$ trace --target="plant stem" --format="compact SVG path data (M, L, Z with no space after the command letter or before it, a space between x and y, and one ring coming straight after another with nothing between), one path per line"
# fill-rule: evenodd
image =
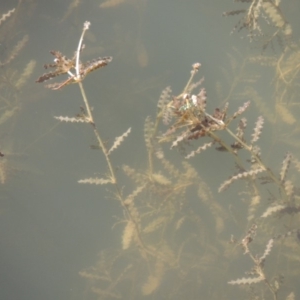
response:
M140 233L138 224L132 214L127 205L126 205L120 189L117 183L117 181L113 167L106 147L94 122L89 103L85 93L85 91L83 87L82 82L79 81L78 84L80 88L81 94L84 101L89 120L93 128L94 133L98 142L98 144L102 151L105 157L109 170L111 183L115 186L116 190L117 199L119 200L123 208L126 212L130 220L134 223L136 231L136 236L139 247L145 250L147 250L146 246L143 241ZM146 252L149 253L149 251Z

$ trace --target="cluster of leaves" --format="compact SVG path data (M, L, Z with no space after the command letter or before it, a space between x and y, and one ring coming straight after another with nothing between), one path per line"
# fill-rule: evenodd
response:
M76 83L77 79L75 75L70 71L76 69L76 52L72 59L69 59L58 51L49 51L54 57L55 55L54 63L44 65L45 69L51 68L55 68L55 70L44 74L37 79L36 82L40 83L48 80L63 74L69 74L69 77L64 81L60 83L49 84L45 86L54 90L59 89L65 86L72 83ZM112 59L112 57L101 57L85 63L79 63L79 72L80 80L83 80L89 73L107 65Z

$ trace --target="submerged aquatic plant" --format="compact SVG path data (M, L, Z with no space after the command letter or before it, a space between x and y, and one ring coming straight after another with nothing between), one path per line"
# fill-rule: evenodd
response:
M82 82L91 72L107 65L112 60L110 56L82 63L79 56L84 49L83 38L90 26L90 22L85 22L75 54L70 60L58 51L50 51L55 58L54 63L44 66L53 70L37 78L38 83L63 75L69 76L63 82L46 85L54 91L72 83L78 84L85 105L76 116L56 116L57 121L73 123L86 123L90 125L97 140L96 148L100 149L106 160L107 168L105 176L84 178L77 181L82 184L111 185L114 190L114 197L120 204L124 213L114 226L122 226L119 249L103 249L96 264L79 272L81 276L89 281L90 291L100 299L113 299L117 298L136 299L142 295L170 299L181 299L192 291L196 298L201 294L206 299L232 298L228 290L216 290L211 287L221 283L248 286L251 299L279 299L282 283L278 269L272 268L271 259L277 267L284 263L281 259L271 257L274 252L283 253L288 259L293 253L295 262L300 255L294 252L294 244L284 247L284 241L291 237L296 241L299 234L299 190L295 185L299 163L295 155L288 153L284 159L280 171L274 171L265 163L259 144L266 118L258 116L249 135L246 112L251 104L249 100L235 108L233 103L220 105L211 112L206 105L207 93L203 85L203 79L193 82L201 67L200 63L193 64L189 80L179 95L172 95L172 87L166 87L159 97L156 115L145 118L144 141L146 148L145 169L138 169L124 164L121 169L132 182L131 192L121 188L123 184L116 175L111 156L131 132L130 127L109 146L103 141L93 116ZM228 209L217 201L217 196L205 181L193 160L204 151L213 151L213 148L234 158L234 173L220 185L218 192L223 192L237 182L239 194L235 198L241 199L247 215L239 222L234 215L233 205ZM252 32L259 28L257 16L261 6L277 23L278 30L286 32L287 21L283 25L276 19L279 6L271 1L242 1L250 4L241 28L247 28ZM235 266L239 247L243 249L243 253L250 258L254 265L251 271L241 278L232 280L232 274L228 274ZM243 237L237 241L233 238L230 244L225 229L229 224L234 225ZM186 154L179 163L174 163L168 158L170 150L178 149ZM295 290L291 287L282 300L293 296ZM221 164L225 161L221 155L217 155ZM187 154L187 149L192 146L196 148ZM286 269L287 277L291 278L290 269ZM296 169L295 175L290 172L294 165ZM235 112L229 113L233 105ZM234 93L233 87L229 94Z
M279 39L280 45L291 41L292 32L292 28L285 18L283 13L280 7L280 1L274 0L238 0L235 2L243 2L248 4L248 8L241 9L228 11L223 13L223 16L230 16L239 15L243 14L243 16L237 24L233 28L232 32L236 31L240 31L243 29L247 30L251 41L258 38L262 36L266 38L263 45L263 49L266 49L275 39ZM267 33L262 23L268 24L272 31Z

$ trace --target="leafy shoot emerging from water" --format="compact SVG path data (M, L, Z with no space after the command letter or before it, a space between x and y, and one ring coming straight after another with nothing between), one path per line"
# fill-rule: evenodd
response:
M70 76L64 81L59 83L49 84L45 86L55 90L57 90L69 84L74 83L79 83L91 72L105 66L112 61L112 57L100 57L91 61L84 63L80 62L80 54L84 48L83 39L85 33L89 29L90 23L87 20L84 24L83 30L79 41L78 48L71 60L58 51L49 51L55 58L53 63L44 65L44 69L53 68L55 70L44 74L37 79L36 82L40 83L48 80L63 74L67 74Z

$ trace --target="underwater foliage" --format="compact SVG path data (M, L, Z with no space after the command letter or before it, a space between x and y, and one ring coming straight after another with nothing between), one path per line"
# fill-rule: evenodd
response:
M223 16L230 16L239 15L243 14L243 16L237 24L233 28L232 32L236 31L240 31L245 28L248 32L248 35L251 41L259 38L263 36L265 39L263 45L263 50L267 48L276 38L280 44L286 42L290 42L292 34L292 27L286 20L282 11L280 7L280 0L238 0L234 2L240 2L247 3L248 7L243 9L228 11L223 13ZM267 30L271 27L271 31ZM267 24L268 29L265 28Z
M0 17L0 43L1 47L0 60L0 141L0 184L6 184L13 175L22 169L16 158L21 155L16 153L12 146L15 144L13 134L21 112L26 104L25 96L29 89L29 84L31 77L36 65L36 59L29 60L26 64L22 64L20 69L19 58L29 42L29 36L25 31L20 29L20 21L24 15L25 5L20 1L16 7L12 8L5 12ZM32 10L31 4L26 8Z
M17 43L13 40L9 31L7 31L6 24L10 28L14 25L15 21L14 17L16 14L20 15L20 10L13 8L1 16L0 21L0 44L10 45L13 44L12 48L7 48L7 51L4 51L0 57L0 90L1 94L0 99L0 126L12 120L21 109L21 100L18 93L25 86L31 75L36 65L36 60L30 60L22 71L14 69L13 63L27 43L29 38L26 33Z
M60 116L54 117L61 122L86 124L91 127L97 141L96 147L104 157L107 167L102 177L90 177L78 180L82 184L107 185L120 205L122 211L115 226L121 226L119 247L114 249L101 249L97 262L92 266L80 271L79 275L87 281L92 299L138 299L145 296L160 299L181 299L190 295L191 299L296 299L299 292L296 285L300 270L296 263L300 260L299 247L300 228L299 224L300 200L299 178L300 164L297 153L287 152L281 164L268 166L260 143L264 137L264 126L271 123L281 128L295 124L295 135L299 130L299 123L290 107L296 100L296 92L291 92L290 87L298 88L299 47L290 43L292 28L281 12L279 1L263 0L240 0L247 8L223 13L227 16L244 14L234 30L247 29L252 40L257 36L264 36L264 29L259 23L267 17L274 31L262 47L263 51L275 38L285 40L284 50L278 55L261 54L256 57L241 55L237 50L228 55L232 70L224 70L229 87L221 93L222 103L211 111L207 104L208 94L204 86L204 79L195 80L201 69L201 63L192 64L190 76L180 94L174 95L170 86L166 87L158 98L156 113L145 118L144 129L145 168L138 169L124 163L121 169L133 186L123 188L123 182L116 176L113 155L131 133L131 128L123 131L110 146L103 142L87 97L82 82L91 72L107 65L113 58L109 56L82 63L80 57L82 51L84 35L91 23L85 22L75 55L70 60L58 51L49 52L55 57L54 63L44 66L54 70L40 76L35 82L41 82L63 75L68 77L63 82L47 85L54 90L60 89L71 83L78 84L85 105L76 116ZM202 152L215 152L220 167L229 156L233 162L233 173L219 183L218 191L206 184L205 170L197 169L196 159L201 159ZM262 68L273 68L275 76L271 81L275 91L269 102L261 96L255 87L260 75L247 69L254 64ZM232 193L235 201L229 205L221 201L222 193ZM251 270L235 270L242 260L248 260L252 265ZM100 8L114 7L126 1L109 1L101 2ZM247 122L247 110L251 108L257 112L256 120ZM177 150L182 154L176 163L170 157ZM236 209L244 211L244 219L238 220L235 213ZM241 237L228 236L229 229L239 233ZM215 289L216 284L222 288ZM225 87L218 85L219 90ZM242 289L235 289L237 285Z

